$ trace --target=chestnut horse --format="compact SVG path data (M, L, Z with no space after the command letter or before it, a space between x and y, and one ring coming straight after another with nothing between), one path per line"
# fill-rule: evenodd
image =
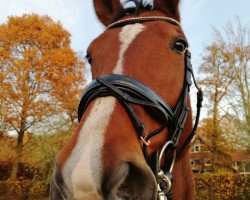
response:
M95 11L99 19L107 28L99 37L92 42L87 51L86 57L91 65L93 80L86 89L79 105L79 127L69 142L60 152L57 157L51 185L50 200L90 200L94 199L117 200L150 200L163 199L188 200L193 199L192 174L187 147L197 127L202 98L200 89L198 90L197 117L192 129L192 115L190 109L189 91L192 77L197 88L193 74L187 40L180 25L180 18L178 8L179 0L94 0Z

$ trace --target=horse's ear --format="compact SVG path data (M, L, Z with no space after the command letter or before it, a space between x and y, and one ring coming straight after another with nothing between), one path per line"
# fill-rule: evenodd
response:
M163 11L166 13L171 17L177 20L178 21L180 21L179 6L179 0L155 0L155 8Z
M95 11L97 15L97 16L102 23L106 26L113 22L115 17L116 17L117 13L122 10L122 6L120 2L121 1L115 0L93 0Z

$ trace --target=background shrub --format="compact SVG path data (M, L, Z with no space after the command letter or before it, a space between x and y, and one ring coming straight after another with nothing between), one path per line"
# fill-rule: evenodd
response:
M194 184L196 200L246 200L250 199L250 177L229 172L220 172L216 173L212 173L196 174L194 176Z
M23 180L12 181L6 180L8 181L0 181L0 200L34 200L43 197L48 197L49 195L49 189L48 183L47 185L45 181L41 181Z

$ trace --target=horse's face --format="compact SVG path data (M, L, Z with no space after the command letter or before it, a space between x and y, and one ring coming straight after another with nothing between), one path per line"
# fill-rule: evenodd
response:
M91 66L93 78L101 75L115 73L128 75L140 81L155 91L167 101L170 106L174 106L176 103L183 87L184 69L184 51L187 46L187 41L180 27L164 21L151 21L153 22L136 23L116 28L109 29L92 42L88 49L88 54L91 58ZM154 11L154 15L158 16L161 14ZM140 16L147 16L148 13L145 13ZM152 17L152 11L149 13ZM173 87L166 87L171 85Z
M67 188L66 196L77 199L105 199L109 200L124 199L132 199L155 200L157 193L157 185L155 177L152 171L146 162L142 150L142 142L136 133L132 123L124 107L113 97L100 97L92 101L81 120L79 127L71 142L62 150L58 157L58 163L64 182L64 187ZM187 47L187 43L181 27L165 21L150 21L142 23L133 23L114 28L108 29L90 44L87 53L91 66L93 78L107 74L121 74L129 76L141 82L156 92L173 108L177 103L183 88L184 74L184 52ZM136 113L145 126L145 133L150 132L158 128L160 123L158 117L149 112L140 106L134 106ZM160 148L166 142L169 131L165 128L161 133L151 139L148 147L149 155L156 150ZM187 157L182 164L176 164L174 171L175 176L183 176L184 173L187 179L190 179L190 170L184 172L178 172L177 168L183 168L190 163ZM156 11L143 11L138 16L166 16L165 12ZM189 115L186 125L186 127L180 141L185 137L191 126L191 118ZM185 185L183 182L178 192L184 190ZM178 194L174 198L181 199L185 197ZM186 193L186 197L191 195Z

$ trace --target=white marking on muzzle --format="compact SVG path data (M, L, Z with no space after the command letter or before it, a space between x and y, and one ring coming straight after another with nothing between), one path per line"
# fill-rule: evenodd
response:
M76 199L87 199L88 195L92 194L97 193L96 185L99 185L101 176L101 149L103 142L103 135L105 130L107 126L111 115L115 106L115 99L112 97L102 98L97 99L94 104L87 119L84 124L81 131L76 145L64 169L64 177L70 190L73 191L74 197Z
M71 155L67 161L63 169L63 176L65 183L68 188L72 192L75 199L88 199L88 196L92 194L97 193L101 186L102 172L102 146L104 142L104 134L109 123L111 115L115 108L116 100L114 97L103 97L97 99L94 104L79 134L79 137L76 145L73 150ZM119 35L119 37L121 44L118 60L116 65L112 73L123 74L123 67L124 55L129 46L140 32L143 31L144 26L140 24L134 24L132 25L128 25L123 27Z

